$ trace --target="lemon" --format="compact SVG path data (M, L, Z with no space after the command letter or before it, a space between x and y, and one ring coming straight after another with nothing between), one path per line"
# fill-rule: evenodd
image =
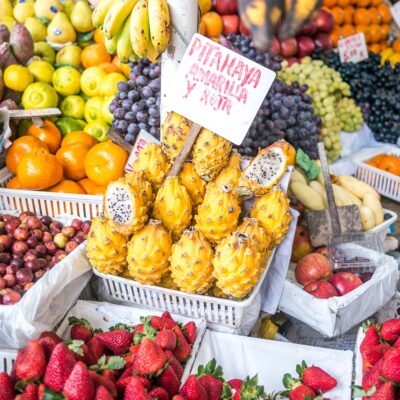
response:
M113 101L114 97L115 96L108 96L104 98L104 99L102 107L102 117L107 123L111 124L113 119L113 115L109 110L109 106L112 101Z
M79 96L75 95L71 95L64 98L61 103L60 108L63 114L63 116L70 117L77 119L82 119L84 116L85 106L85 102L83 98Z
M25 22L25 26L31 35L34 42L44 41L46 40L47 32L47 27L38 19L34 17L29 17Z
M89 123L94 121L102 117L103 99L103 98L97 96L89 99L86 103L84 112L84 116L85 120Z
M89 123L84 127L84 131L93 137L100 142L103 142L109 140L107 133L110 127L105 121L101 119L96 120Z
M57 106L58 102L58 98L57 93L54 88L47 83L41 82L36 82L29 85L25 90L22 97L22 106L26 109L31 109L52 108Z
M49 62L41 60L34 60L28 67L29 70L32 74L36 82L37 81L42 82L51 83L54 71L55 71L54 68Z
M110 73L102 80L99 94L103 96L108 96L115 95L118 91L117 84L121 81L126 82L127 80L123 74L117 72L114 72Z
M4 82L6 87L15 91L21 92L25 90L25 88L33 82L33 76L29 69L23 66L14 64L7 67L4 72Z
M81 76L81 88L84 94L90 97L98 96L100 93L100 87L107 74L106 73L103 68L97 66L93 66L88 68L84 70Z
M80 93L80 82L81 74L73 67L69 66L65 66L57 69L56 70L53 75L53 86L58 93L64 96L72 95Z

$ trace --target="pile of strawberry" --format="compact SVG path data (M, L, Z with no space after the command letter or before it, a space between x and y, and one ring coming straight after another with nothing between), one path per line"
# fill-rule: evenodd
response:
M31 340L26 347L18 353L11 375L0 373L0 400L111 400L115 399L134 400L169 400L179 393L180 381L183 375L185 362L189 359L196 336L196 325L192 320L183 326L174 321L168 311L159 316L143 317L140 324L133 326L118 324L106 332L92 329L89 322L84 319L70 318L71 330L71 340L64 341L53 332L44 332L38 340Z
M353 395L372 400L393 400L400 399L400 319L391 319L381 324L367 324L365 327L365 336L360 345L360 351L362 356L363 370L362 388L356 388Z

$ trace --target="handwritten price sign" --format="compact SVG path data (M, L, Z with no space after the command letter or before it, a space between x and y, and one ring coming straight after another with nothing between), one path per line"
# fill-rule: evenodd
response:
M340 58L341 62L350 62L357 63L366 59L368 59L368 53L365 38L363 33L358 33L358 34L347 37L338 41L338 46Z
M195 34L192 39L171 84L167 101L168 108L182 115L201 126L206 128L216 133L237 145L241 144L255 116L275 78L276 73L198 34Z

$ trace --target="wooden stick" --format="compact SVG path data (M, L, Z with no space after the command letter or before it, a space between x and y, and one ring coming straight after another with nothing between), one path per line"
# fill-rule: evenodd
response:
M132 152L133 148L133 146L125 141L122 137L117 134L114 130L110 129L109 129L107 133L107 135L111 140L114 143L125 149L129 154Z

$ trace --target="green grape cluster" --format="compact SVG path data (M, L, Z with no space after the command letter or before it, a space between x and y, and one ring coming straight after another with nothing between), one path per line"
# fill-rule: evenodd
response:
M363 123L363 118L361 109L357 106L355 102L352 98L344 97L338 101L337 108L337 114L339 121L341 130L347 132L353 132L358 131L361 127Z

